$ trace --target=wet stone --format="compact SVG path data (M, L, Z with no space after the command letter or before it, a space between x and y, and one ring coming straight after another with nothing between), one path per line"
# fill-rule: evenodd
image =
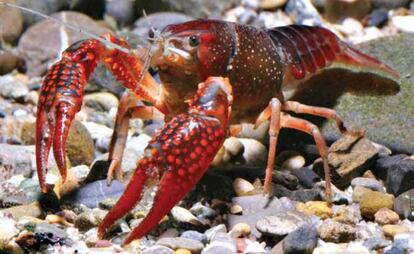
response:
M386 183L388 191L396 196L410 189L414 188L414 184L412 180L414 176L414 159L406 159L400 161L400 162L391 166L388 171L387 179Z
M301 226L308 223L312 223L311 217L299 212L291 211L292 212L279 213L273 214L275 215L268 216L263 219L258 220L256 224L256 228L262 233L266 235L280 237L288 234L292 232Z
M384 189L384 188L380 182L374 179L361 177L356 177L358 178L354 178L351 182L351 186L355 188L355 187L359 186L360 187L364 187L370 189L374 191L385 192Z
M162 238L157 241L157 245L162 245L175 250L180 249L187 249L191 251L193 253L200 253L203 248L204 247L202 243L198 241L186 238L178 237L172 238L164 237L166 238Z
M308 254L312 253L313 249L316 247L318 238L316 226L309 224L305 224L294 231L288 234L283 241L283 249L285 254Z

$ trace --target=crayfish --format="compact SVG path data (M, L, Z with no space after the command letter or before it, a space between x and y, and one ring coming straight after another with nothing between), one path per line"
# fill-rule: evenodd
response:
M130 118L150 119L164 115L167 121L164 127L151 140L124 193L105 218L98 231L100 238L115 221L123 216L140 201L145 183L150 179L161 179L153 207L145 219L130 234L125 244L142 237L158 224L160 219L193 188L208 168L228 133L235 134L241 129L237 125L244 122L258 124L270 119L269 134L269 150L264 185L264 193L271 193L271 178L274 165L278 136L280 128L293 128L312 135L323 160L327 198L331 195L329 166L327 159L327 147L318 127L308 121L291 116L287 112L310 114L334 120L341 132L362 136L361 132L349 132L336 112L327 108L304 105L299 102L289 101L292 93L300 90L305 80L329 68L344 68L356 72L370 72L390 80L397 80L398 74L388 66L340 41L335 34L324 28L295 25L270 29L263 29L217 20L197 20L179 24L169 25L160 32L152 33L152 47L143 54L138 54L123 40L110 35L104 36L104 40L90 39L77 42L64 51L61 59L51 67L44 78L37 111L36 152L38 177L42 191L46 192L45 177L49 151L52 147L62 178L66 178L65 142L72 120L81 107L85 85L98 63L102 62L129 92L122 97L110 146L108 181L112 179L120 167ZM156 67L160 76L161 84L157 83L147 71L147 64ZM147 103L138 105L139 100ZM147 59L142 59L142 55L147 55Z

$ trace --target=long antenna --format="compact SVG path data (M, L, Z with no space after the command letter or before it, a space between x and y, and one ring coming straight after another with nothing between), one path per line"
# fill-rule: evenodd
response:
M49 16L45 14L28 8L13 4L9 3L1 2L0 0L0 5L1 5L12 8L16 8L42 17L48 20L51 20L58 23L59 24L77 32L84 34L103 43L103 44L119 50L127 54L131 54L131 51L116 44L102 38L94 34L84 30L76 26L63 21L57 18Z

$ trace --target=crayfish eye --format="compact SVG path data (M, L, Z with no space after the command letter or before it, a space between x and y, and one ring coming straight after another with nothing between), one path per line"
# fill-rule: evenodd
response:
M191 35L189 38L189 45L193 47L195 47L199 45L200 44L200 40L198 36L194 35Z

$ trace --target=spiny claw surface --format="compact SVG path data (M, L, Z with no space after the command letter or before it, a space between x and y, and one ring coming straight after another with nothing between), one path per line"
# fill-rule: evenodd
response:
M210 78L204 83L200 84L197 94L189 103L189 113L175 116L170 122L166 123L163 129L151 140L144 153L144 157L139 161L135 172L123 195L104 219L98 230L98 236L102 237L105 232L115 221L123 216L140 201L145 183L149 179L159 176L160 180L158 189L154 199L154 204L146 217L130 234L124 244L128 243L143 236L156 226L161 219L193 188L208 168L224 140L228 122L232 100L230 85L227 80L219 78Z

